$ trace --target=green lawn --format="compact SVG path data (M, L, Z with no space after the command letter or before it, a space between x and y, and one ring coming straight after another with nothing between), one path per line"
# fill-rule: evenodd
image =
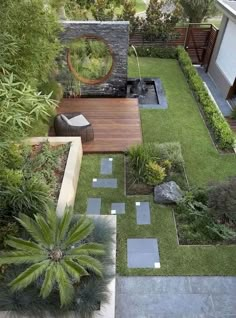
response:
M118 178L119 190L92 189L92 178L99 177L100 159L105 155L84 155L75 207L75 212L85 213L87 197L102 197L102 214L109 214L111 202L126 202L126 214L117 217L118 221L117 272L122 275L236 275L236 246L178 246L172 209L153 204L152 196L126 197L124 193L124 157L120 155L112 156L114 160L114 170L113 177ZM142 110L141 113L143 133L145 142L153 141L157 142L174 141L180 141L186 164L187 173L191 184L205 184L213 180L224 179L235 174L236 168L236 155L219 155L212 144L209 134L201 117L196 103L190 91L182 73L176 61L145 58L140 58L142 77L161 77L167 94L169 106L168 110ZM135 269L129 270L126 265L126 239L137 237L154 237L159 238L161 263L161 269L139 270ZM135 201L151 201L151 215L152 225L136 226L135 212ZM129 62L129 76L137 76L137 66L132 58Z
M135 3L135 8L137 13L142 12L146 10L146 5L143 0L136 0Z

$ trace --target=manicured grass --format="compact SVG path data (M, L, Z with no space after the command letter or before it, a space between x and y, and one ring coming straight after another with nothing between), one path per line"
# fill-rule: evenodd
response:
M230 176L236 175L236 155L232 154L228 154L220 155L213 145L207 129L204 122L201 118L197 104L190 90L182 72L176 60L170 60L150 58L140 58L141 71L142 77L160 77L163 83L166 92L168 103L168 110L141 110L142 125L144 140L146 142L156 142L179 141L182 147L182 151L186 164L186 170L190 183L194 185L202 185L213 181L225 179ZM137 68L135 60L132 57L129 61L129 77L138 77Z
M122 275L236 275L236 246L178 246L175 225L172 210L168 207L160 206L153 203L152 196L125 197L124 192L124 159L122 155L114 155L114 172L113 177L118 178L119 190L92 189L92 179L99 177L100 163L101 158L108 155L84 155L75 207L75 212L85 213L87 197L102 197L102 214L109 214L111 202L126 202L126 214L117 216L118 221L117 272ZM189 180L192 185L203 185L214 180L222 180L236 174L236 155L220 155L213 146L207 129L201 117L196 103L178 65L177 61L146 58L140 58L142 77L161 77L167 94L169 106L168 110L142 110L141 113L143 134L145 142L153 141L158 142L177 141L181 143L183 155L186 162L186 168ZM158 238L160 246L161 269L127 269L126 246L127 238L135 238L138 237ZM151 225L136 226L135 207L135 201L151 201ZM135 60L129 59L129 77L138 77Z

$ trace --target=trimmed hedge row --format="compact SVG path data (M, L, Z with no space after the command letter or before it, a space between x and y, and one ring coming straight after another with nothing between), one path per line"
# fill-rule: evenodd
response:
M180 65L194 93L204 112L207 122L211 129L214 134L215 139L218 145L222 149L231 149L234 145L235 141L235 137L231 129L228 124L224 118L220 113L216 106L210 97L205 87L201 78L195 68L192 64L191 60L188 54L183 47L177 47L177 57Z
M153 57L171 59L176 59L177 57L177 49L174 47L163 48L154 46L152 47L135 47L137 52L138 56L143 57ZM131 47L129 50L129 55L133 54L133 50Z

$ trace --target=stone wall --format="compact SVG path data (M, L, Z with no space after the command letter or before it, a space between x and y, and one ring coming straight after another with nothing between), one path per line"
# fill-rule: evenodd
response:
M127 58L129 43L129 23L124 21L99 22L97 21L63 21L64 30L61 36L62 43L65 44L78 38L84 36L95 36L104 40L108 45L112 53L113 59L113 68L109 78L105 82L98 84L85 84L81 83L82 96L114 96L121 97L126 96L127 74ZM74 80L72 76L69 80Z

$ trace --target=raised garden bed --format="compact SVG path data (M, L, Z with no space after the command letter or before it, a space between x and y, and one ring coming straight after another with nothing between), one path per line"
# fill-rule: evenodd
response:
M56 208L56 212L59 216L62 215L65 208L67 206L73 207L75 198L79 176L83 153L81 141L80 137L37 137L28 139L28 143L32 145L38 145L41 143L46 141L49 142L52 147L56 147L68 144L70 144L67 160L65 167L64 174L61 183L60 191L58 195L58 199Z

